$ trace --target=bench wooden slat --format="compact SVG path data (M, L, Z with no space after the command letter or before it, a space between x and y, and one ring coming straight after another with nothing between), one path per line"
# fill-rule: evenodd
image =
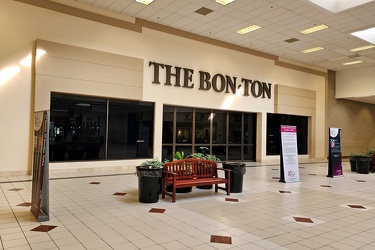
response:
M227 195L230 195L230 170L226 169L219 169L225 171L225 178L219 177L218 172L217 163L214 161L194 158L185 159L174 161L163 164L163 175L162 194L162 198L165 198L165 194L172 197L172 202L175 202L176 198L176 188L199 186L208 185L215 185L215 193L220 189L227 191ZM168 185L172 186L172 192L166 192L166 186ZM225 188L217 185L219 184L225 184Z

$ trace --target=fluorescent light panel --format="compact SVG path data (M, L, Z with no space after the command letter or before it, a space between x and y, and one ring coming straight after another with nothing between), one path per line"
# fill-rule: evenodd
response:
M361 63L363 63L363 61L353 61L351 62L343 63L343 65L351 65Z
M137 0L135 1L143 4L148 5L154 1L155 0Z
M368 46L364 46L356 48L350 49L351 52L355 52L369 49L374 48L375 48L375 46L373 45L366 45Z
M326 29L329 27L323 24L317 26L316 26L315 26L311 28L299 31L300 33L304 34L308 34L322 30Z
M325 49L322 47L314 47L316 48L307 49L300 52L305 53L309 53L321 50Z
M216 0L214 1L223 5L226 5L236 0Z
M375 27L374 27L372 28L371 28L364 30L351 33L353 35L357 37L370 43L375 44Z
M243 34L251 32L260 28L262 27L255 25L251 25L253 26L249 26L247 27L236 31L236 33Z

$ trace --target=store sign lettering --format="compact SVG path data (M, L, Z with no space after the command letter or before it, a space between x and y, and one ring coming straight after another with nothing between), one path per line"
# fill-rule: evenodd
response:
M258 80L252 80L244 78L241 79L241 83L237 83L237 77L232 77L227 75L219 74L212 75L208 72L203 71L199 71L199 83L197 86L198 89L207 91L211 89L218 93L223 92L236 94L236 91L240 89L243 84L243 96L252 96L256 98L266 98L271 99L271 83L262 82ZM160 79L160 74L165 74L165 80L164 85L186 88L193 88L196 86L193 80L194 70L186 68L153 62L149 61L149 66L154 68L153 80L152 84L161 84Z

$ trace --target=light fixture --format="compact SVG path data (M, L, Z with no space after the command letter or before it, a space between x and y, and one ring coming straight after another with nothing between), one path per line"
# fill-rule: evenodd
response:
M252 25L247 27L236 31L236 33L243 34L248 33L261 28L261 27L256 25Z
M137 0L135 1L143 4L148 5L154 1L155 0Z
M351 33L353 35L370 43L375 44L375 27Z
M341 65L351 65L361 63L363 63L363 61L353 61L351 62L344 63Z
M321 50L325 49L322 47L314 47L316 48L312 48L301 51L303 53L309 53Z
M322 30L329 28L329 27L323 24L315 26L314 27L299 31L300 33L304 34L308 34Z
M368 46L364 46L356 48L350 49L351 52L355 52L364 50L368 49L375 48L375 46L373 45L366 45Z
M216 0L214 1L223 5L226 5L236 0Z

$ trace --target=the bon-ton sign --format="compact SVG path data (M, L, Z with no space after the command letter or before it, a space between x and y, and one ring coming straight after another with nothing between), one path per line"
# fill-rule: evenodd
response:
M209 72L199 71L199 78L198 89L207 91L212 89L217 92L233 93L234 94L243 86L243 96L252 96L256 98L266 98L271 99L271 83L262 82L258 80L253 80L242 78L240 83L237 82L237 77L233 77L221 74L216 74L212 76ZM196 86L193 80L194 70L192 69L169 65L150 61L148 66L153 67L154 72L153 77L153 84L161 84L160 79L160 74L165 74L165 82L162 84L172 86L192 89Z

